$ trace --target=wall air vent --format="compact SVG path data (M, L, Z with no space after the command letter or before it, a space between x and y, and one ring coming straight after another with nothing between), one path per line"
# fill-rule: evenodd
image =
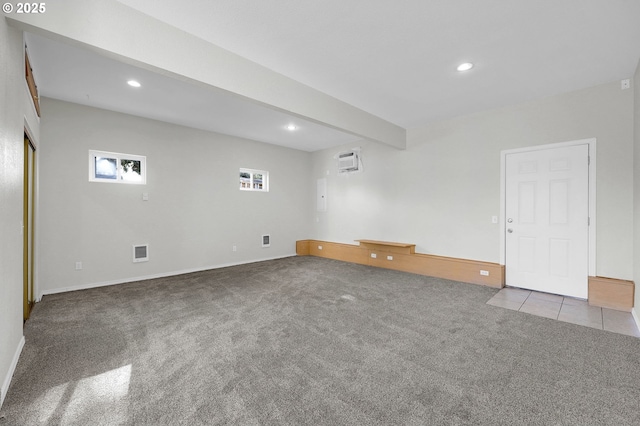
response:
M270 247L270 235L266 234L264 235L262 235L262 247Z
M133 245L133 262L135 263L148 261L149 257L148 244L143 244L145 245Z

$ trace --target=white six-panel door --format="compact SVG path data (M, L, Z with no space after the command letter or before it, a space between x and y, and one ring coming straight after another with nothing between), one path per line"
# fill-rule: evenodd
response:
M507 154L505 160L505 250L505 261L506 285L581 298L588 297L589 233L589 146L585 144Z

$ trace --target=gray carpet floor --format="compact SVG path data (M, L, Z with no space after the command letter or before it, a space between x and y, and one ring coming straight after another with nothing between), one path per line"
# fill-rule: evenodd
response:
M395 425L454 424L640 425L640 339L539 317L486 305L496 289L311 257L290 258L44 297L25 326L26 344L0 415L0 425L188 425L211 424L267 425Z

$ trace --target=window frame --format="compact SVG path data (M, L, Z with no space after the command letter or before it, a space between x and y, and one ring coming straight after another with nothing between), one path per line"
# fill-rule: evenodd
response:
M100 182L124 184L146 185L147 169L146 156L95 150L89 150L89 182ZM116 179L96 177L96 158L111 158L116 160ZM140 171L141 181L128 181L122 179L123 169L121 164L122 160L140 161Z
M238 176L240 180L239 183L239 188L241 191L264 192L269 192L269 172L264 170L253 169L245 168L239 168L239 172ZM255 174L259 174L262 175L262 188L255 188L254 177ZM243 187L243 182L241 176L239 175L243 173L247 173L250 175L249 182L249 186Z

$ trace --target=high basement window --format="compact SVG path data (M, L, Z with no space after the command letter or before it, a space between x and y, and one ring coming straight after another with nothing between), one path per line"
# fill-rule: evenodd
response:
M146 184L146 157L137 155L116 153L90 150L89 153L89 181L95 182L125 183L130 184Z
M239 189L246 191L256 191L269 192L269 172L267 171L250 169L241 168L239 171Z

